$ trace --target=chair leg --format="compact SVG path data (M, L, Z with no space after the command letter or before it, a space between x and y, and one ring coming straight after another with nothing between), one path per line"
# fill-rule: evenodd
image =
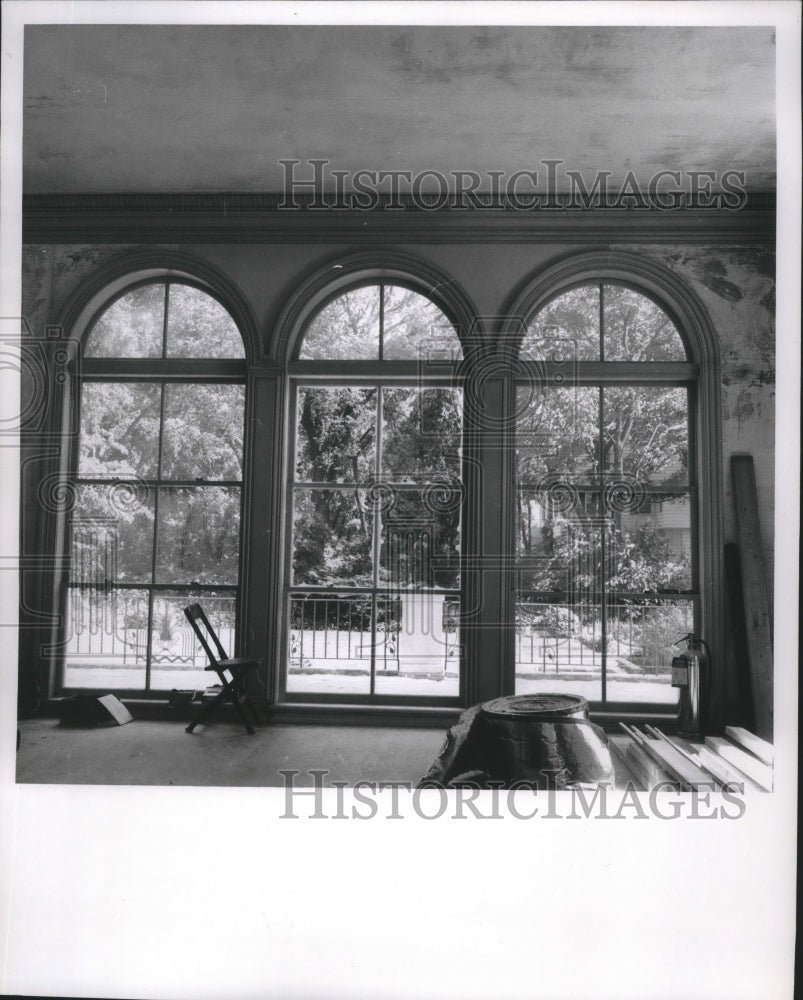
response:
M247 705L254 720L257 725L262 725L262 720L256 709L255 705L247 694L243 697L243 703Z
M214 711L224 699L227 693L225 686L214 700L205 706L195 719L185 728L185 732L192 733L196 726L203 723Z
M247 703L250 711L257 724L261 722L253 705L244 690L244 686L241 680L227 681L222 676L223 684L222 689L213 701L209 703L189 725L185 728L185 732L192 733L195 727L208 719L221 703L227 699L231 701L239 717L246 729L248 735L254 735L254 730L242 707L242 703Z
M254 735L254 729L243 711L239 695L236 691L233 694L233 703L236 711L244 725L247 731L248 735Z

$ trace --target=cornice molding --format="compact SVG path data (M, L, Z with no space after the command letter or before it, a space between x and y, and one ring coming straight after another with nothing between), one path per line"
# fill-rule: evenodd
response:
M634 243L673 242L688 244L774 244L776 209L775 195L754 195L739 209L713 208L701 205L670 209L630 207L579 207L559 200L527 210L515 210L496 203L425 208L419 201L392 208L385 202L370 210L302 207L282 209L283 195L262 194L165 194L30 195L23 198L23 242L27 244L68 243L140 244L145 243L347 243L351 245L414 243L526 243L530 242L587 243L591 240Z

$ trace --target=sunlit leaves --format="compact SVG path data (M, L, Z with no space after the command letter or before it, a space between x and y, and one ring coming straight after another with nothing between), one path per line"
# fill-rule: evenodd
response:
M621 286L604 285L604 345L606 361L658 362L686 361L685 349L677 331L667 314L651 300L632 290Z
M307 328L300 354L301 359L352 359L363 360L379 358L380 290L379 286L368 286L349 291L337 297L317 314Z
M597 284L569 291L550 301L531 321L521 349L525 356L554 360L554 352L559 352L561 357L577 360L598 360L600 356L600 334L599 289Z
M163 340L165 284L159 283L142 286L123 295L104 311L93 327L86 342L84 352L86 357L154 358L163 356Z
M385 285L384 290L382 341L382 356L384 360L393 360L427 358L435 354L439 357L455 360L461 356L460 345L453 326L437 306L427 298L409 289L397 286Z
M236 325L224 307L214 298L191 286L170 283L166 346L166 357L201 358L244 358L243 342Z
M157 470L161 388L157 385L145 383L85 383L82 390L82 406L78 469L79 475L85 477L112 478L153 477Z
M439 308L425 296L402 286L372 284L347 291L334 298L317 313L307 327L299 355L300 359L327 360L413 360L434 355L454 361L460 357L460 344L453 326Z
M525 356L547 360L568 359L579 361L682 362L687 360L682 339L668 315L652 300L633 290L619 285L594 283L569 290L553 299L530 320L522 349Z
M242 474L244 387L240 385L210 384L181 384L165 385L165 404L162 479L239 480Z
M195 287L178 283L157 282L140 286L124 294L103 311L88 335L84 351L85 357L122 358L240 358L245 357L243 342L237 327L229 313L215 298ZM168 298L167 316L165 316L165 294Z

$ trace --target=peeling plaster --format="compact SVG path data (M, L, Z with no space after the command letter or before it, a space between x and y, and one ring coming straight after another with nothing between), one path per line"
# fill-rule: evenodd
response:
M757 362L768 370L775 367L775 305L774 254L760 248L699 248L671 249L648 247L645 252L662 262L694 289L706 307L720 341L723 362Z

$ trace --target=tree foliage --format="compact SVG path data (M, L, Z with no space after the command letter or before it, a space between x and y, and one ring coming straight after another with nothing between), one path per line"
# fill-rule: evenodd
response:
M213 297L193 286L169 282L166 338L165 333L165 300L167 283L155 282L133 289L114 301L97 319L87 339L85 353L87 357L154 358L244 358L243 342L236 325L226 309Z
M437 306L425 296L403 286L371 284L344 292L325 305L311 321L305 332L300 354L302 359L333 360L368 360L382 358L386 360L417 359L422 351L426 352L436 348L454 358L460 357L460 344L453 326Z
M239 539L240 487L203 485L220 479L236 483L241 479L244 391L240 385L101 382L84 385L78 470L80 478L104 481L78 486L74 513L73 579L150 582L153 571L154 519L158 492L157 557L154 582L236 583ZM185 481L188 486L169 486L175 481ZM109 562L109 546L114 551L113 563ZM165 392L163 424L161 392Z
M295 583L371 585L375 568L378 580L389 586L454 586L459 538L461 411L459 393L449 389L386 388L300 388L298 404L296 483L338 484L338 489L296 487L294 494L293 566ZM378 405L382 416L381 450L376 426ZM379 564L374 567L375 542L380 548Z

